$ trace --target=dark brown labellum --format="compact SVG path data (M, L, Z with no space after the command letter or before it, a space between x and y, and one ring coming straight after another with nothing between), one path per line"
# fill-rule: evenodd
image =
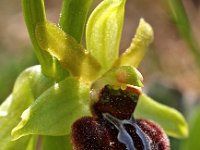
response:
M146 135L152 139L151 144L151 149L154 150L170 150L170 144L169 140L167 136L163 130L160 126L156 124L151 121L142 119L137 119L136 121L138 126L143 130Z
M170 150L170 146L168 139L166 135L160 127L154 123L150 121L140 119L134 121L134 119L126 120L120 120L110 115L106 114L104 118L85 117L78 120L73 124L71 138L74 150Z
M72 127L71 138L72 145L74 150L170 150L170 145L168 139L166 135L160 127L153 122L141 119L134 119L132 115L137 104L138 99L141 91L136 88L131 86L127 86L126 90L118 89L113 89L111 86L107 85L101 91L99 95L99 100L93 104L92 104L91 108L93 113L93 117L84 117L78 120L74 123Z

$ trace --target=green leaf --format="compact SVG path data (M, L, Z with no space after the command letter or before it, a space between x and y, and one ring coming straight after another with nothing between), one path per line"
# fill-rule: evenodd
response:
M120 67L111 69L111 70L106 73L100 78L93 83L91 87L91 97L93 100L97 100L98 99L99 93L104 86L107 85L111 85L118 88L119 87L123 88L124 87L128 84L139 87L143 87L142 81L142 76L138 70L137 69L130 66L122 66Z
M72 36L80 43L82 38L83 33L86 20L89 9L93 1L94 0L65 0L63 1L62 10L60 16L59 25L62 30L66 33Z
M189 20L185 9L182 1L180 0L167 0L169 1L165 1L168 3L171 14L173 21L174 22L182 37L186 42L190 49L189 49L193 56L196 61L197 64L200 68L200 48L198 42L198 41L193 33L193 31Z
M178 29L184 38L189 38L192 30L191 31L191 26L185 10L183 4L181 0L168 0L167 2L169 6L171 13L172 17L175 22L174 21L175 25L179 28Z
M78 44L75 39L71 36L67 34L60 29L55 25L50 23L45 23L47 24L39 24L36 28L36 34L38 42L41 48L49 52L50 54L58 59L64 67L70 71L73 76L84 78L82 79L89 80L94 79L98 74L100 70L100 66L98 62L81 46L83 45ZM45 35L42 33L46 33ZM46 38L44 37L42 36L46 36Z
M199 150L200 148L199 140L200 134L199 125L200 127L200 104L198 107L193 110L195 111L193 111L190 119L189 122L190 133L189 138L188 138L184 141L182 142L181 149L184 150Z
M188 136L188 127L186 122L183 116L178 111L174 109L161 104L155 101L146 95L144 94L142 94L138 102L134 115L137 118L143 118L150 119L156 122L165 130L168 135L178 138L184 138Z
M29 34L36 54L42 67L42 71L46 76L51 77L57 80L60 80L69 74L65 71L63 69L59 64L56 59L52 57L49 53L41 49L36 39L35 29L37 24L40 23L45 23L46 21L45 11L44 8L44 4L43 0L22 0L24 17ZM43 38L45 38L45 32L43 32Z
M42 150L72 150L72 147L70 141L70 135L65 135L67 136L43 136Z
M153 30L149 24L142 19L141 19L138 27L134 39L133 37L132 42L130 46L122 55L117 61L115 65L117 66L126 65L130 65L135 67L139 67L138 66L143 59L149 45L153 40Z
M91 53L91 55L97 59L105 71L106 71L111 67L118 57L119 51L119 47L121 36L122 29L123 25L124 13L125 1L127 0L105 0L101 3L100 3L98 7L94 10L89 19L86 28L86 42L87 48Z
M12 136L15 140L23 136L31 134L58 136L69 134L72 123L79 117L89 115L89 86L85 84L80 82L76 78L70 77L58 83L55 83L52 87L47 90L27 109L23 113L21 117L22 119L20 123L14 128L12 132Z
M26 145L30 137L25 137L17 141L11 141L11 131L16 124L20 121L20 117L22 113L36 98L39 95L44 91L51 85L52 81L46 78L42 75L40 66L36 66L29 68L22 72L16 81L14 87L13 92L4 102L0 107L0 141L1 149L6 150L14 149L18 150L22 150L22 147L26 147Z

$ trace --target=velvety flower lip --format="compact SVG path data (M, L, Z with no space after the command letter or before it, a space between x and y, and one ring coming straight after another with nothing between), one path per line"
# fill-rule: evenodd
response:
M152 121L144 119L136 119L137 125L143 130L146 135L152 139L151 148L153 150L170 150L170 142L168 138L168 137L164 131L159 125Z
M135 129L136 133L142 142L144 150L150 150L150 142L148 141L151 141L140 128L135 121L134 118L130 118L129 120L120 120L107 113L103 114L103 117L116 127L118 131L118 137L117 137L119 141L120 142L126 145L127 150L136 150L136 143L134 143L134 141L131 136L128 132L124 126L125 124L129 124L130 125Z
M127 120L120 120L108 114L103 114L105 118L93 117L84 117L79 119L73 124L71 134L71 141L74 150L170 150L170 145L167 136L160 127L156 124L150 121L142 119L138 119L134 120L133 119Z
M170 150L170 144L167 136L164 132L159 126L152 122L147 120L141 119L135 119L133 116L136 105L140 94L137 89L129 86L123 90L124 89L114 89L111 85L106 85L101 91L99 96L99 100L91 106L93 113L93 117L83 117L79 119L73 124L71 132L71 140L74 150L137 150Z

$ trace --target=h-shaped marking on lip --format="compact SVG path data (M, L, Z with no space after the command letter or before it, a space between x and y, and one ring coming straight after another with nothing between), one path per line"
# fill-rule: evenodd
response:
M119 142L124 143L127 149L128 150L137 150L134 145L134 142L132 138L128 132L126 130L124 126L124 124L129 124L133 126L134 127L135 127L137 135L139 136L142 141L144 148L144 150L151 150L150 145L146 136L145 135L145 134L136 123L134 119L132 118L129 120L120 120L116 118L108 113L104 113L103 116L106 120L113 124L118 130L119 131L118 135L117 139L118 137Z

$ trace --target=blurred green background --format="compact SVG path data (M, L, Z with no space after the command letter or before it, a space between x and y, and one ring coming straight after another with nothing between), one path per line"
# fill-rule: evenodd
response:
M188 139L180 140L170 138L172 146L171 150L200 150L200 144L197 139L200 137L200 108L199 104L200 82L200 16L200 0L156 0L152 1L148 0L127 0L125 21L121 44L121 51L124 51L128 46L134 34L140 18L142 17L151 24L154 30L155 36L154 42L151 46L146 56L139 69L144 76L145 92L157 100L173 107L182 112L188 120L190 128L190 135ZM33 52L29 37L23 19L20 0L14 0L10 1L6 0L0 0L0 83L0 103L8 96L11 91L15 80L21 71L28 67L38 63ZM47 19L57 23L62 0L46 0L45 3L47 14ZM101 0L96 0L93 7L95 7Z

